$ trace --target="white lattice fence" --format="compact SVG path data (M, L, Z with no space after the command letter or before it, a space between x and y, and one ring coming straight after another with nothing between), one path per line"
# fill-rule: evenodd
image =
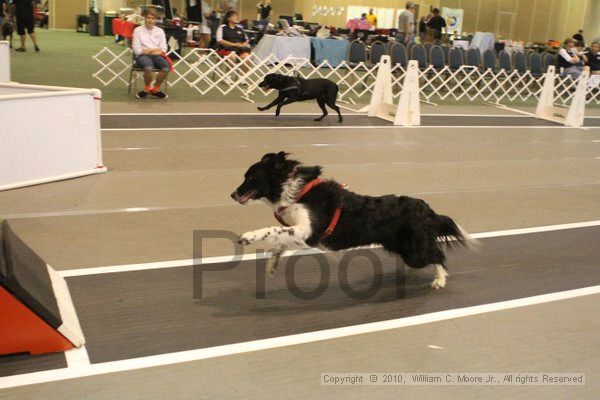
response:
M253 96L264 96L269 95L257 87L267 73L277 73L301 76L305 78L327 78L337 83L340 88L339 95L340 100L353 102L357 100L368 101L373 91L378 66L365 63L352 64L345 61L334 67L326 61L314 67L308 59L289 57L279 60L272 54L264 60L253 55L243 60L236 56L229 59L222 58L212 49L194 49L186 52L183 57L170 53L174 62L174 69L169 79L171 86L189 86L203 94L215 91L224 95L238 91L241 97L249 99ZM485 101L494 103L511 102L522 102L539 98L543 81L543 76L533 76L530 72L481 70L477 68L466 66L453 70L448 67L440 69L430 66L420 71L419 77L421 98L426 101L449 100ZM105 86L117 84L128 85L129 74L132 62L132 55L129 49L116 52L108 48L104 48L92 58L100 64L99 70L92 75ZM577 84L576 78L557 76L555 84L555 103L566 105L570 102ZM405 69L399 64L392 66L392 91L395 98L400 95ZM600 104L600 89L589 85L586 100L587 104Z

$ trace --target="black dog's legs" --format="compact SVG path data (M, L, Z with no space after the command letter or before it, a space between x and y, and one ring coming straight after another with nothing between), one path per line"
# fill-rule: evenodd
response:
M286 105L294 102L298 100L295 98L288 98L278 104L277 106L275 115L278 116L280 115L281 108L285 105Z
M326 102L323 98L317 98L317 102L323 113L323 115L322 116L315 119L313 120L316 121L320 121L325 117L329 114L328 113L327 110L325 106Z
M327 99L327 105L331 108L337 112L338 116L338 121L340 124L343 120L340 110L340 109L335 103L335 99L331 100L332 99Z
M262 107L258 107L256 108L260 111L264 111L269 109L278 104L282 102L286 97L285 95L279 94L279 96L274 100L266 106Z

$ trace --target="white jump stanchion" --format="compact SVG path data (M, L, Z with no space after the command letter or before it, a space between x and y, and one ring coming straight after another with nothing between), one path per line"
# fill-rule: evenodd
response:
M419 90L419 85L418 81L419 77L419 73L418 62L415 60L411 60L408 65L401 94L394 121L394 125L409 126L416 126L420 125L420 113Z
M568 109L554 106L554 99L555 79L556 75L554 66L549 66L547 71L544 75L544 81L541 94L536 108L535 117L538 118L562 124L571 127L581 127L584 123L586 96L587 86L589 75L587 70L583 72L578 81L574 95L570 105Z
M375 83L370 103L366 110L369 117L377 117L385 119L389 119L379 115L385 115L389 116L389 112L396 111L390 108L393 106L392 83L391 70L391 60L390 56L385 55L381 57L379 64Z
M391 60L389 56L382 56L380 62L372 97L369 106L364 109L369 117L375 117L390 121L399 126L411 126L420 125L419 82L418 84L419 75L418 62L415 60L410 60L405 74L403 86L398 105L393 104L391 66Z
M10 55L10 45L8 41L0 41L0 82L11 82Z

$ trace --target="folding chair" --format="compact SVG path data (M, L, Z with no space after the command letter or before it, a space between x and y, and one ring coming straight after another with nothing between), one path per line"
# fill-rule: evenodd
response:
M419 44L415 44L411 47L410 52L411 56L410 59L418 61L419 67L422 70L427 68L427 58L425 50L425 48Z
M350 68L353 68L357 66L361 63L366 63L368 59L367 52L367 47L363 40L356 39L350 43L348 52L347 63ZM354 84L349 79L347 82L348 86L352 86ZM351 70L347 69L345 75L346 77ZM355 78L357 73L355 71Z
M509 53L504 50L503 50L499 52L498 58L499 68L508 72L512 71L513 67L511 59Z
M466 65L473 67L480 68L481 64L481 59L479 49L474 47L475 48L471 48L467 51L466 58Z
M379 63L381 57L387 53L387 49L386 44L380 41L376 41L371 44L370 60L370 64L374 65L375 64Z
M514 66L517 71L522 74L526 73L527 72L526 59L525 54L521 52L516 52L514 55Z
M449 57L448 64L449 68L453 71L460 69L464 64L464 53L462 48L450 48L449 51Z
M400 64L402 68L406 68L408 63L408 59L406 47L401 43L396 43L391 46L390 53L392 66L397 65L395 64Z
M549 66L554 65L556 65L556 57L553 55L549 53L544 53L542 57L543 64L544 68L544 72L546 72L547 71Z
M539 77L543 74L542 63L542 58L540 54L534 52L530 54L529 60L530 72L533 77Z
M128 94L131 94L131 90L133 85L134 93L137 93L137 81L141 76L143 79L144 72L143 68L138 65L135 58L135 55L132 51L132 62L130 70L128 88ZM167 94L168 92L168 75L164 82L164 93ZM153 73L157 73L161 71L153 67Z
M441 47L442 46L435 45L431 47L430 52L430 58L429 56L430 63L435 69L439 70L443 69L446 65L446 64L443 51Z
M489 49L484 52L483 57L483 69L486 70L491 69L489 70L496 71L497 66L496 64L497 62L495 50Z

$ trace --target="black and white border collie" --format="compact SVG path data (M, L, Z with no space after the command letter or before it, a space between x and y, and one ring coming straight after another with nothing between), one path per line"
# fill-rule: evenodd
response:
M405 196L386 195L378 197L359 195L343 188L334 180L320 180L321 166L302 166L299 161L288 159L288 152L265 154L260 161L250 166L245 174L243 183L231 194L232 198L242 204L259 199L266 201L273 209L277 219L287 226L274 226L247 232L240 236L239 242L245 245L263 240L276 249L267 264L268 273L274 273L281 253L285 250L310 246L333 250L338 250L380 244L385 250L400 255L408 267L421 268L430 265L435 266L436 274L431 286L436 289L444 287L446 283L445 249L454 245L468 245L472 240L451 217L436 214L425 201Z

